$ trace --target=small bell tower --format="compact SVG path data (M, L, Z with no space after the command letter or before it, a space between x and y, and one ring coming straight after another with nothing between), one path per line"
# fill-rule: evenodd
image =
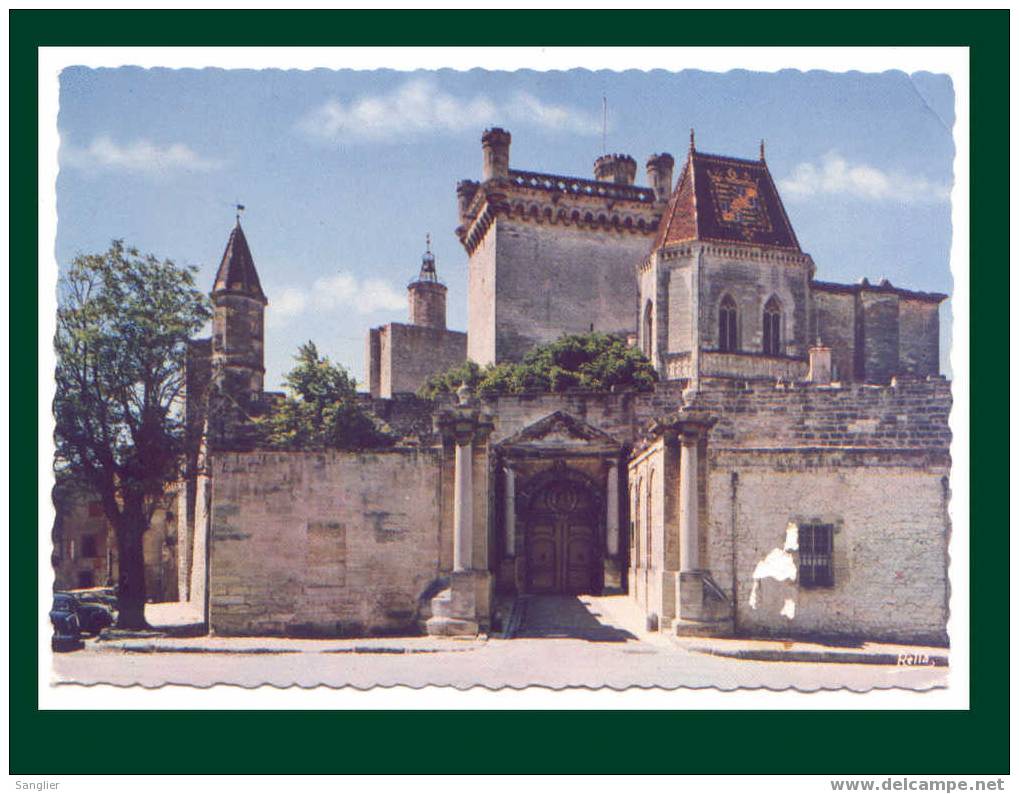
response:
M435 264L435 259L430 246L430 235L426 235L426 247L418 277L408 285L409 317L411 325L428 327L442 330L446 330L446 300L447 288L438 279Z
M215 280L211 295L214 308L211 356L213 383L240 405L245 406L260 399L264 386L264 312L268 302L260 284L248 243L240 222L240 216L243 206L238 205L236 224L230 234Z

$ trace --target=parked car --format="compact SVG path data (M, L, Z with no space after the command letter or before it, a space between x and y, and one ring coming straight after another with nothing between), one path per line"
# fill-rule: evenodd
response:
M109 604L111 597L115 601L115 596L109 596L106 592L95 590L85 590L62 593L76 600L77 612L81 632L96 635L103 629L114 624L114 611Z
M78 601L72 596L65 593L55 593L53 600L52 607L49 614L54 630L52 641L52 647L55 652L75 650L83 645L80 635L80 624L78 614Z

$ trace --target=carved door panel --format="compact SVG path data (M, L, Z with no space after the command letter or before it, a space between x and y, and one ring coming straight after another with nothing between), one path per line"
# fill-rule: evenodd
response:
M565 481L549 484L534 500L529 518L526 543L527 555L527 583L529 592L575 594L596 592L599 588L597 573L600 567L598 554L596 514L589 494L574 482Z
M571 594L590 593L596 588L593 579L595 557L595 534L593 528L589 522L578 523L574 521L564 521L561 525L561 535L563 542L563 569L562 592Z
M558 591L558 572L560 560L557 526L553 522L546 520L533 523L530 528L527 546L529 591L533 593L549 593Z

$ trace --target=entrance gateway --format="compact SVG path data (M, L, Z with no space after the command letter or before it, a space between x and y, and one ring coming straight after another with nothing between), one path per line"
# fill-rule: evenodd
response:
M587 487L573 480L563 479L550 482L537 491L529 502L526 526L526 587L530 594L576 594L601 592L601 569L598 513L595 500Z

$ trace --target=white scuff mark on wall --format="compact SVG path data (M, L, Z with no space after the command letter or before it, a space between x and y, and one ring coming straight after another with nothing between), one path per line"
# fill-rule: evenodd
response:
M761 580L768 578L778 581L795 581L797 574L797 567L791 552L798 550L798 526L791 522L787 525L785 541L783 547L771 550L755 567L753 574L753 584L749 600L749 604L752 609L756 609L758 605L759 587ZM792 619L795 614L795 603L792 598L787 598L780 614Z

